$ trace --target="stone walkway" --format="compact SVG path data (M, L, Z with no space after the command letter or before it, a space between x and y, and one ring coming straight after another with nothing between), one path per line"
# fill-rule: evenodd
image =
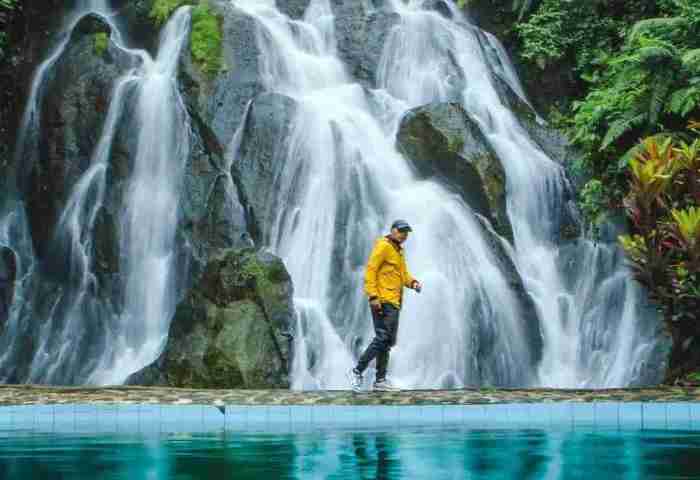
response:
M0 405L61 404L184 404L207 405L444 405L500 403L579 402L700 402L700 387L663 387L595 390L571 389L499 389L415 390L399 392L368 392L357 394L347 391L296 392L286 390L214 390L147 387L58 387L23 385L0 385Z

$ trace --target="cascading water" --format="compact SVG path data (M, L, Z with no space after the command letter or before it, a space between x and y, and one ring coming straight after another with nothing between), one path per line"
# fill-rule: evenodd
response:
M39 105L47 73L65 49L73 29L84 16L93 13L101 15L112 27L112 42L138 66L129 70L116 82L100 139L92 155L90 165L73 188L55 229L54 244L67 254L66 283L43 318L38 318L31 301L15 301L6 329L0 341L5 347L0 362L3 371L13 372L12 364L22 363L18 357L28 353L18 350L16 339L27 333L21 322L31 322L38 331L30 334L36 337L26 381L41 383L120 383L130 374L155 359L164 340L176 300L177 290L173 285L174 242L182 168L189 153L189 122L176 82L176 72L181 49L189 32L189 7L178 9L164 28L157 57L154 61L145 51L126 47L104 1L82 1L68 17L59 42L35 74L18 141L17 155L26 157L34 147L27 139L37 137ZM136 94L133 123L138 134L131 175L125 188L119 237L123 277L123 307L119 312L97 297L97 280L91 269L94 262L92 247L95 221L105 197L106 177L112 145L127 98L132 91ZM34 257L28 235L6 233L0 239L14 250L21 263L25 260L31 266L18 268L20 279L17 298L32 287ZM17 201L5 201L11 207L3 217L3 232L27 232L23 208Z
M408 387L464 386L485 380L500 385L529 384L533 379L529 367L531 355L519 306L483 237L482 228L468 207L439 184L415 180L405 160L394 149L393 135L387 135L372 114L370 101L363 89L348 76L335 51L334 18L328 0L312 0L302 21L292 21L278 11L272 1L235 0L232 4L252 16L258 22L258 42L262 53L261 72L268 90L287 95L298 101L291 135L279 159L284 165L277 178L274 204L281 207L266 236L271 248L284 259L294 281L299 318L296 335L293 381L293 388L346 388L344 370L350 367L363 341L372 337L367 306L361 289L364 264L373 240L383 232L392 217L408 217L417 234L408 241L408 259L414 274L428 285L419 299L407 295L392 366L395 380ZM495 355L480 360L475 353L479 345L480 330L466 319L476 315L495 331Z
M262 60L261 72L268 90L291 96L298 102L298 113L282 161L274 204L282 206L266 237L272 248L285 259L295 284L299 314L293 371L294 389L346 387L341 375L358 352L358 338L365 342L372 336L365 300L361 292L363 267L372 241L394 217L408 217L417 232L408 243L409 265L427 286L420 298L407 297L391 368L398 383L409 387L441 387L474 384L572 386L617 386L641 381L639 368L654 346L653 322L643 322L639 292L622 265L616 249L580 239L575 248L564 251L555 242L567 182L562 169L537 147L498 95L492 76L497 74L527 103L513 68L498 41L468 24L452 4L453 21L425 9L421 0L388 2L402 19L389 35L378 71L379 116L392 126L383 130L369 107L370 99L346 74L336 55L332 12L327 1L311 1L303 21L292 21L277 11L272 2L233 1L234 5L257 19ZM448 99L461 101L472 119L478 124L507 170L508 212L515 233L515 262L537 306L544 337L543 359L537 368L528 362L531 355L520 311L469 210L434 183L415 181L392 145L401 115L408 108ZM480 337L476 324L484 325L496 338L492 356L479 359ZM578 270L564 274L562 264L572 256Z
M634 382L639 373L634 367L641 364L653 346L653 329L642 321L638 291L611 247L597 247L582 238L574 255L591 261L579 261L577 270L566 275L562 270L566 258L555 241L567 186L563 169L549 158L530 138L515 116L500 98L492 74L511 69L504 51L497 49L501 64L491 64L484 48L485 44L493 46L493 41L461 18L458 10L454 9L455 21L449 20L434 12L422 9L422 1L391 0L391 6L401 17L401 23L390 33L379 73L379 86L413 106L435 101L452 100L456 79L463 79L459 98L468 114L479 126L503 164L507 175L508 213L514 230L515 259L526 286L538 305L544 336L544 350L538 379L542 385L565 387L590 386L619 386ZM516 83L505 79L519 93Z
M164 28L157 57L154 62L146 62L140 83L135 113L138 136L133 169L125 197L124 211L120 228L120 250L122 254L122 270L126 278L124 293L124 309L120 316L117 337L113 339L114 363L97 369L95 378L101 383L121 383L128 375L155 360L167 336L169 323L176 304L178 291L173 274L176 253L175 244L175 231L178 219L179 194L184 167L189 154L190 125L185 106L177 87L176 76L180 53L189 33L190 8L180 8Z
M645 381L639 368L655 347L653 325L641 310L642 295L623 266L619 249L581 239L562 246L556 239L567 184L562 168L541 151L500 97L496 76L527 104L525 94L500 42L468 23L453 3L448 2L452 20L424 8L424 0L387 0L382 7L396 11L399 22L388 35L378 69L376 90L367 91L349 76L337 53L334 16L329 0L311 0L303 19L294 22L278 11L273 0L231 0L232 5L256 21L260 72L266 90L291 97L297 106L288 137L278 150L276 177L263 241L284 259L293 279L298 313L291 384L296 389L347 388L344 373L373 335L368 307L361 289L365 263L373 242L395 217L408 218L415 232L406 244L409 267L426 286L420 296L408 292L390 368L395 381L405 387L455 387L485 383L504 386L621 386ZM134 61L116 81L101 134L86 170L74 186L57 223L53 241L66 257L66 280L42 297L43 279L35 260L22 195L27 172L18 171L8 185L0 214L0 247L9 246L15 254L17 279L12 306L0 339L0 381L120 384L127 376L157 358L178 298L175 238L183 167L189 154L189 119L176 84L178 59L189 30L189 7L179 8L162 31L157 58L126 46L106 0L79 0L62 25L50 52L35 73L18 135L15 166L30 165L37 158L41 107L51 70L64 53L76 24L88 13L97 13L112 27L112 45ZM538 318L531 318L502 270L504 260L491 250L492 235L462 199L435 181L418 181L393 144L402 116L413 107L440 101L458 101L482 131L507 172L508 213L514 232L514 247L503 242L536 304ZM117 227L120 280L108 299L101 298L94 268L93 230L108 196L106 180L114 137L125 123L134 138L130 173L119 193ZM231 142L228 160L234 163L246 128L243 121ZM537 352L530 335L541 326L545 350ZM226 191L232 207L236 187L231 180ZM372 2L361 3L368 13ZM17 374L16 365L28 366Z

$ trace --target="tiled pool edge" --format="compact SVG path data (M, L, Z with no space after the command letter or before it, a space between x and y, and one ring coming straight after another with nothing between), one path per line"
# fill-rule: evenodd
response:
M355 394L349 391L328 391L296 392L288 390L217 390L122 386L108 387L62 387L27 385L0 385L0 406L71 404L91 405L120 404L166 405L295 406L313 406L408 405L459 405L551 403L636 402L669 403L700 402L700 387L679 387L664 386L649 388L634 388L593 390L573 389L484 389L430 390L410 390L399 392L366 392Z
M0 437L20 433L143 434L184 433L211 433L231 431L250 431L280 433L291 433L331 429L336 430L389 429L418 427L439 428L464 427L472 429L621 429L700 430L700 402L663 403L645 402L553 402L549 403L521 403L453 405L402 405L384 406L362 405L254 405L250 406L228 405L218 408L212 405L94 404L66 404L7 406L0 407Z

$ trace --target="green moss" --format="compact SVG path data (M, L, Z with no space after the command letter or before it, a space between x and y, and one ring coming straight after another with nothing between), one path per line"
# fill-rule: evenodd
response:
M155 0L149 15L152 20L158 25L164 24L175 10L184 5L190 5L194 3L194 0Z
M464 139L459 136L454 136L448 139L448 150L453 153L460 154L464 147Z
M212 76L219 72L222 68L222 18L214 13L206 2L194 8L192 14L192 28L190 44L191 55L196 65L206 74Z
M97 56L102 56L108 48L109 38L108 34L105 32L100 32L95 34L94 35L94 51Z

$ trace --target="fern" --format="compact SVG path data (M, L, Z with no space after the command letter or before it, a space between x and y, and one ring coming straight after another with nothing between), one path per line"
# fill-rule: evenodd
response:
M666 108L667 112L675 114L685 118L700 104L700 86L694 85L676 91L671 95L670 100Z
M647 117L645 114L640 113L640 114L633 115L622 118L612 123L608 129L600 147L600 151L604 150L620 137L634 128L643 124Z
M659 73L659 75L654 79L649 102L648 115L647 121L649 126L653 128L658 123L659 115L663 109L665 102L673 81L673 79L671 75L667 73Z

